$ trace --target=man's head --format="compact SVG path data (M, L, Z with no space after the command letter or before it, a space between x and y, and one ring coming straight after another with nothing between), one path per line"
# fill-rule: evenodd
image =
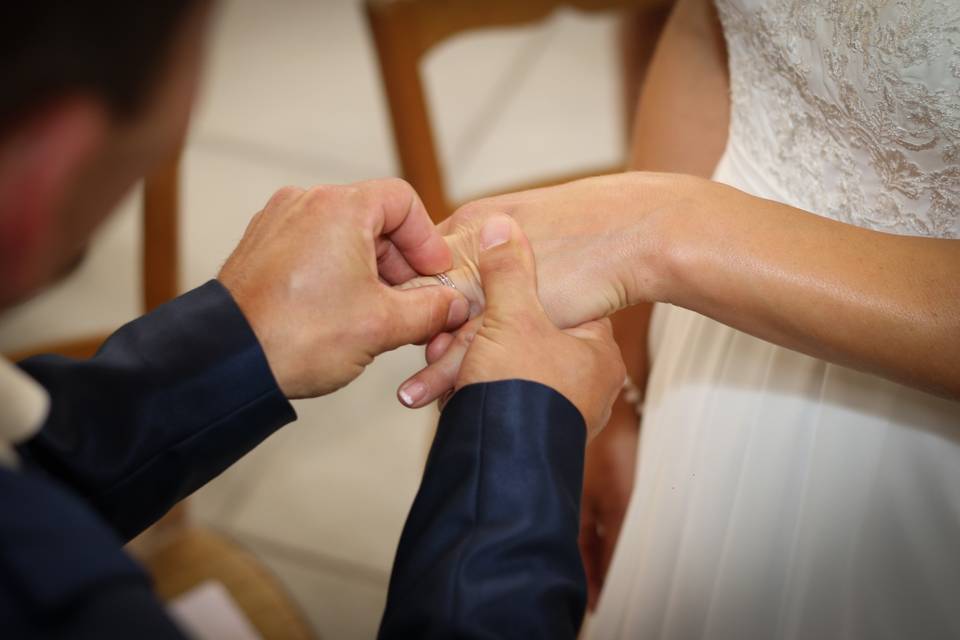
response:
M0 11L0 309L26 297L65 271L80 256L92 233L130 186L181 145L195 92L210 1L206 0L163 0L158 2L43 0L36 2L12 2Z

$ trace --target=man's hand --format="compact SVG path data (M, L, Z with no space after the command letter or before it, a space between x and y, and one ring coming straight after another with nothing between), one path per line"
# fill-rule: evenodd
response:
M625 369L608 320L592 321L567 330L556 329L538 300L536 267L531 247L516 222L506 216L496 216L486 221L479 233L478 273L484 289L486 304L484 314L462 330L459 344L469 345L455 381L456 390L470 384L508 379L527 379L551 387L569 399L580 411L591 434L599 430L609 418L611 406L621 388L625 375ZM401 400L409 400L412 389L405 385L400 392Z
M441 331L455 329L467 319L468 303L453 289L436 285L400 292L390 286L417 276L438 273L452 267L452 255L411 186L400 180L380 180L345 186L325 186L304 190L290 187L280 190L252 220L243 238L217 277L234 298L255 331L280 387L289 398L313 397L331 392L355 379L377 354L407 344L425 342Z

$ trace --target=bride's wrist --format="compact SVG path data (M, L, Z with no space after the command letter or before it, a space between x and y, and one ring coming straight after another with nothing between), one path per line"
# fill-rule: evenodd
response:
M744 267L753 233L749 221L758 203L757 199L729 186L704 179L686 184L686 191L677 210L665 216L660 231L664 239L664 248L660 265L661 301L709 315L730 306L731 286L737 282L739 271Z
M619 277L629 305L647 301L674 303L683 298L687 272L692 255L698 245L703 216L708 210L715 183L701 178L679 174L662 174L637 172L631 175L630 200L635 206L627 213L639 223L631 226L625 235L630 245L630 259L623 264L624 268Z

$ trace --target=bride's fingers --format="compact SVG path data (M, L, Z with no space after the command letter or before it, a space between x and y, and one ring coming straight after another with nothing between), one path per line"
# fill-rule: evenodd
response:
M418 288L425 286L433 286L438 284L438 279L434 276L416 276L396 285L396 289L404 290ZM454 269L445 273L453 282L455 286L459 289L461 285L465 286L464 279L465 279L461 269Z
M480 326L479 318L472 321L455 333L444 352L433 362L403 383L398 390L398 398L406 407L419 408L427 405L439 398L453 388L464 357Z
M445 272L456 288L466 297L470 304L470 316L474 317L482 311L485 300L482 289L479 285L479 278L469 267L459 267ZM401 290L435 285L439 282L435 276L422 276L412 278L396 286Z

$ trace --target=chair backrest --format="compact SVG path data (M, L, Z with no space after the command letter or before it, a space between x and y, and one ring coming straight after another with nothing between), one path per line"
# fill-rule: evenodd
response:
M142 303L145 314L179 295L179 178L182 149L178 149L176 153L158 166L154 172L145 179L143 200L142 261Z
M417 190L434 219L438 221L450 213L451 205L446 195L443 171L440 166L420 73L420 59L433 47L454 35L480 29L531 24L545 19L559 8L568 7L584 11L602 11L636 6L639 0L366 0L366 10L377 51L385 90L389 105L397 153L404 176Z

